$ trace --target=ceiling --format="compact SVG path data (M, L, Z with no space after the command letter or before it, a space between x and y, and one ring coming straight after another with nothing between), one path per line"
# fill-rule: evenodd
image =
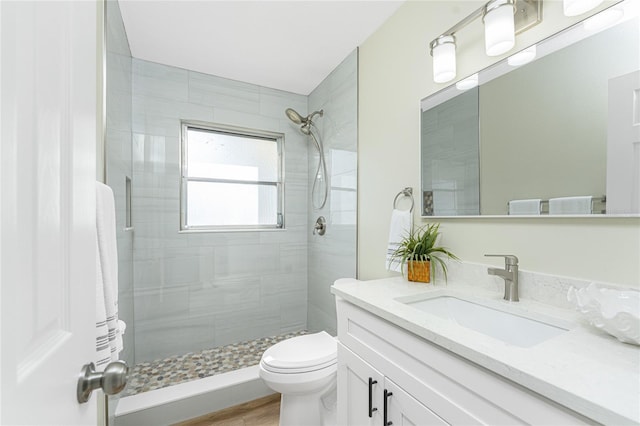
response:
M270 0L252 1L237 0L233 1L208 0L204 1L172 0L120 0L119 2L132 54L137 58L301 94L307 95L351 52L360 45L395 12L404 0L309 1L301 0L277 1Z

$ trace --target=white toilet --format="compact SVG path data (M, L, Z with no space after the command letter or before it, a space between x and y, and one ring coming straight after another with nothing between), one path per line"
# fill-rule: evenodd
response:
M262 356L260 363L260 376L268 387L281 394L280 419L280 426L327 426L336 424L336 400L337 344L335 339L323 331L318 333L300 336L288 339L278 343L266 350Z

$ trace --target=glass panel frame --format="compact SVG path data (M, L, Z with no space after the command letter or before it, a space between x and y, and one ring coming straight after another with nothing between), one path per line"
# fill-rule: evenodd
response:
M284 211L284 134L274 132L201 122L187 121L181 121L181 157L180 161L181 169L180 210L180 232L211 232L244 231L285 230ZM207 132L239 138L249 138L277 144L277 170L273 175L277 176L277 180L268 180L252 179L245 177L241 179L214 177L189 176L189 158L188 154L189 144L188 136L190 131L196 131ZM188 190L190 182L244 185L248 187L276 187L276 216L272 224L240 224L226 225L217 223L193 225L189 223L189 197Z

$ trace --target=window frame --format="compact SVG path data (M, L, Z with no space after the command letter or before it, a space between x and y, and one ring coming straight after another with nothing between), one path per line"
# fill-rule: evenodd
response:
M285 230L285 198L284 147L285 139L283 133L199 121L181 120L180 145L180 227L179 232L183 233L200 232L240 232L273 231ZM188 135L189 129L241 137L275 141L278 155L277 164L277 181L242 181L227 179L192 177L188 177ZM256 185L275 186L277 194L277 215L276 224L272 225L187 225L188 183L190 182L212 182Z

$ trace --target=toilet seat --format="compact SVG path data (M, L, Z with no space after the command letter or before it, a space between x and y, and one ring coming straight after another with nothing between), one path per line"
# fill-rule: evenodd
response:
M260 362L261 366L266 370L273 373L288 374L292 374L310 372L320 370L331 366L337 364L337 344L335 339L327 333L323 331L318 333L291 338L276 344L265 351Z

